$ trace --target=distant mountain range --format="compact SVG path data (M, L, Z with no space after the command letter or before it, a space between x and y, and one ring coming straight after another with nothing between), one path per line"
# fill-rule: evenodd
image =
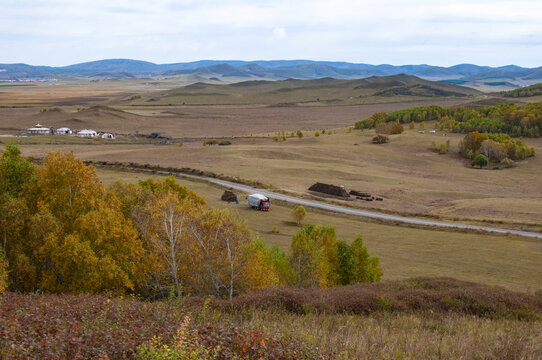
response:
M350 79L401 74L414 75L429 80L450 80L462 84L473 82L493 84L499 83L511 86L523 86L542 81L542 67L534 68L525 68L513 65L498 67L481 66L470 64L463 64L447 67L424 65L377 65L322 61L300 60L244 61L203 60L194 62L167 64L156 64L150 62L126 59L110 59L77 64L61 67L35 66L24 64L0 64L0 80L11 81L60 79L99 79L124 78L169 77L195 76L202 80L209 79L216 81L233 82L255 79L277 80L293 78L298 79L314 79L326 77L341 79Z

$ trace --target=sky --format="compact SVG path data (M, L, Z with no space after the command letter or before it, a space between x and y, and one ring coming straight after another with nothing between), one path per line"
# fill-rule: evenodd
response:
M411 0L186 0L0 0L0 63L20 63L57 66L110 58L127 58L162 63L186 62L205 59L240 60L310 59L375 64L426 64L448 66L463 63L494 66L513 64L529 67L542 66L542 0L513 1L489 0Z

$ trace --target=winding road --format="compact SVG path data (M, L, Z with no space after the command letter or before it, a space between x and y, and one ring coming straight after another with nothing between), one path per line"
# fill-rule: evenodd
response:
M515 235L542 239L542 233L541 233L493 227L458 223L452 223L409 217L388 214L336 205L295 197L274 192L228 181L214 178L184 174L177 174L181 177L192 178L202 180L225 187L248 193L260 193L272 199L276 199L288 202L294 204L299 204L308 207L316 208L339 213L389 221L426 226L457 229L476 230L494 233Z

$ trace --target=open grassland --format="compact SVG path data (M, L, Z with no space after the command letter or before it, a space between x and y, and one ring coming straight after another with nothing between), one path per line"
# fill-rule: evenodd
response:
M194 138L230 136L245 136L282 130L294 131L298 129L307 130L342 127L352 125L356 122L370 116L375 112L384 111L388 112L415 106L438 104L444 106L451 106L466 103L464 99L421 101L410 102L406 100L390 104L373 104L349 106L303 107L226 107L156 106L147 107L131 106L54 106L46 107L40 106L21 108L0 108L0 133L17 134L38 123L48 127L68 127L72 129L90 128L96 130L124 134L133 134L137 132L143 134L156 133L177 138ZM39 111L45 108L50 109L44 113Z
M489 284L503 285L513 289L534 290L542 288L542 242L538 240L515 237L419 229L374 223L363 219L308 209L306 218L303 223L315 223L335 226L338 236L349 242L361 233L370 252L380 257L385 279L401 279L418 276L447 276ZM254 232L260 235L268 244L277 245L286 251L294 234L299 230L291 216L292 205L272 202L271 212L261 212L250 209L246 204L245 194L239 193L239 205L233 203L229 204L220 200L224 189L202 182L179 178L179 182L204 197L209 205L221 208L229 207L236 210ZM148 178L150 174L104 169L98 169L99 176L106 185L118 180L134 182ZM272 232L274 226L279 233Z
M537 156L518 163L516 168L496 170L482 170L471 168L457 153L457 145L463 135L457 134L418 134L416 129L409 129L404 134L391 136L391 143L383 145L374 145L370 143L374 132L354 130L350 132L343 128L329 135L330 130L318 137L314 137L314 132L305 132L304 138L290 137L286 141L274 142L269 133L257 138L234 138L231 146L203 146L200 141L185 142L182 147L171 145L31 145L21 145L24 155L41 156L51 150L72 151L81 159L155 164L179 168L186 167L257 181L294 194L308 195L307 189L316 181L338 185L384 197L383 202L366 202L361 200L337 201L350 206L414 215L429 215L451 220L472 221L488 221L502 223L508 226L526 226L538 231L542 222L542 194L540 186L542 175L542 156ZM443 143L449 140L451 149L449 154L439 155L428 150L432 142ZM542 154L542 139L523 139L527 144L534 147L537 153Z

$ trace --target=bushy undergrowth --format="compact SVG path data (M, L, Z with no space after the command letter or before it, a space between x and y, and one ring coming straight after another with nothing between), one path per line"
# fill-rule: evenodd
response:
M140 358L167 359L171 358L182 359L325 359L316 351L295 338L270 330L255 330L218 318L213 319L205 317L188 322L190 315L178 301L142 302L133 299L111 298L103 296L79 295L22 295L8 292L0 296L0 358L13 359L131 359ZM194 313L201 315L202 309ZM174 357L183 353L185 357ZM197 353L201 350L207 353Z
M133 299L91 295L48 295L5 293L0 296L0 358L15 359L276 359L420 358L511 358L536 359L542 352L540 344L542 304L542 297L446 278L419 278L408 280L346 286L327 289L270 288L237 297L231 302L223 300L207 301L201 298L148 302Z
M539 319L542 313L542 298L524 293L515 292L499 287L493 287L447 278L418 278L400 281L392 281L370 284L359 284L323 289L303 289L288 287L280 287L268 288L236 297L232 302L216 301L216 306L223 310L240 311L251 308L264 309L277 309L296 314L316 313L335 314L368 314L380 312L413 312L454 313L481 317L522 319L526 320Z

